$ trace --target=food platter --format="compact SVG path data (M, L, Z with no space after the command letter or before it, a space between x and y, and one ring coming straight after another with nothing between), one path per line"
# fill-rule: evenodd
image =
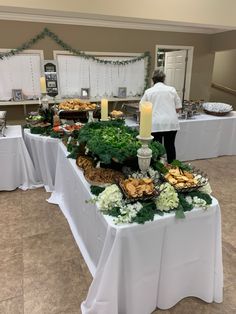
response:
M159 192L156 190L152 179L150 178L144 178L140 179L134 178L127 178L129 179L121 180L119 182L119 186L126 199L130 201L134 201L135 202L139 200L141 201L149 200L153 198L158 196Z
M87 122L88 120L87 113L96 111L99 107L94 103L87 102L83 100L79 99L69 99L71 100L66 100L58 105L57 108L60 119L76 120L78 119L82 122Z
M92 185L99 186L103 187L104 186L112 184L115 184L117 179L121 179L124 178L124 175L120 172L119 171L107 168L89 168L83 172L86 180Z
M74 112L78 112L93 111L97 109L97 105L94 103L86 102L82 100L78 99L70 99L72 100L67 100L59 104L58 107L59 111Z
M112 111L111 111L109 115L110 115L111 119L124 119L125 117L123 112L118 110L114 110Z
M62 127L64 131L66 134L70 134L74 131L76 130L80 130L83 126L84 125L80 123L76 123L72 125L67 124L69 125L63 125Z
M84 171L86 171L86 169L92 168L94 164L93 158L86 156L78 156L76 160L76 163L79 168Z
M207 114L215 116L224 116L230 113L232 110L225 112L219 112L209 111L205 109L204 108L204 112Z
M198 189L202 187L208 183L208 179L206 175L198 169L194 168L190 171L183 170L178 167L170 167L168 171L163 177L164 178L166 182L170 183L176 190L176 191L184 193L185 192L190 192Z
M84 176L85 178L91 185L103 187L116 183L118 179L119 180L124 179L124 175L119 171L108 168L95 168L94 165L93 159L89 157L85 156L78 156L76 163L79 168L84 171Z
M29 113L28 117L26 117L26 122L30 124L31 125L36 125L42 122L43 122L44 118L37 112L33 112Z
M233 109L231 105L223 103L218 103L211 102L207 103L204 103L203 105L203 109L206 114L217 116L224 116L231 112Z

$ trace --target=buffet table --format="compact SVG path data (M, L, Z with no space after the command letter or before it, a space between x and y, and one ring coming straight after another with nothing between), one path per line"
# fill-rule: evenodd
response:
M40 186L40 182L37 180L33 164L22 137L22 133L21 126L17 125L18 126L8 126L5 132L6 137L0 137L0 163L1 167L0 178L0 190L13 190L18 187L24 190L31 188L35 188Z
M176 141L176 151L177 159L184 161L189 160L211 158L224 155L236 155L236 113L235 111L222 118L205 114L200 115L188 120L180 120L180 129L177 134ZM58 144L58 139L31 134L27 128L24 132L24 137L27 148L36 170L36 175L37 181L41 182L45 187L46 191L52 192L54 188L55 177L56 173L56 164ZM137 121L131 118L126 118L126 125L133 127L138 127Z
M177 133L176 140L176 158L183 161L188 160L211 158L226 155L236 155L236 112L234 111L227 115L222 117L221 117L204 114L200 115L188 120L180 120L180 129Z
M56 165L58 145L59 140L45 136L40 136L36 134L31 134L29 129L24 129L24 138L26 145L35 167L37 180L43 184L47 192L52 192L54 188L55 175L56 171Z
M221 224L220 209L217 200L213 198L213 203L207 211L197 208L187 213L185 219L177 220L172 213L162 216L156 216L154 221L139 225L135 224L118 226L114 224L111 216L105 216L99 212L95 204L86 202L91 198L89 186L82 173L76 165L75 160L68 159L65 146L60 142L58 145L55 187L49 202L58 204L68 221L74 237L93 276L93 280L86 299L81 306L82 314L117 314L121 313L136 314L149 314L156 308L167 309L173 306L184 297L195 296L207 302L222 302L222 292L223 282L221 242Z

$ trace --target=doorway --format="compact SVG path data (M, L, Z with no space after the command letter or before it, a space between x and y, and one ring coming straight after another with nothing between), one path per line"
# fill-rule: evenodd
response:
M187 46L165 45L156 45L155 62L155 67L162 68L166 75L166 83L171 86L175 87L182 101L189 100L190 94L190 87L192 70L193 54L194 46Z

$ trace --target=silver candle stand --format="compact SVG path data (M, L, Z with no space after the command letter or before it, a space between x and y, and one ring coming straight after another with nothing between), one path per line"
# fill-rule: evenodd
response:
M152 150L148 147L149 143L153 140L153 136L147 137L142 137L139 135L138 134L137 138L141 143L142 144L141 148L138 149L137 152L138 161L139 167L142 173L145 174L147 171L150 165L152 154Z

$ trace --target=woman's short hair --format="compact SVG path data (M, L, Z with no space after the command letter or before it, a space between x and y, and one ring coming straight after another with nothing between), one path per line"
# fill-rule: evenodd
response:
M162 84L165 80L166 75L165 74L162 70L158 69L157 69L155 70L154 71L152 77L153 83L155 84L159 82L162 82Z

